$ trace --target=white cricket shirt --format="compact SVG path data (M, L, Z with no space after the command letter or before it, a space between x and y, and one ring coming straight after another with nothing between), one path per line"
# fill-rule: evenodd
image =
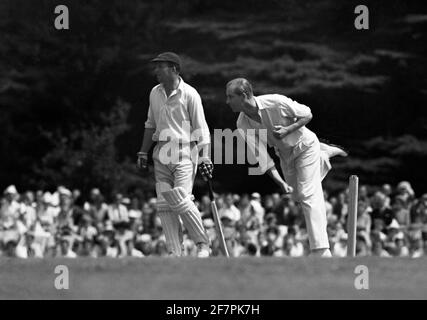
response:
M178 88L171 93L167 98L166 92L162 84L155 86L150 93L150 102L147 121L145 123L145 128L151 128L156 130L153 136L153 141L177 141L187 143L193 141L197 141L199 146L205 145L210 143L210 132L205 117L201 98L196 89L185 83L181 77ZM163 138L167 135L167 139Z

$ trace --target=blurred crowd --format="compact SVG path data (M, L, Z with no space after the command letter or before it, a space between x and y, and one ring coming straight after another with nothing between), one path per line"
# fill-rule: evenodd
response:
M98 257L125 257L168 256L165 240L160 221L156 214L156 198L152 196L128 196L117 193L108 204L99 188L92 189L85 199L78 189L72 191L61 185L54 192L42 191L19 193L15 186L11 185L4 192L1 200L0 223L0 257L13 257L24 258L63 257L74 258L79 256ZM250 256L300 257L309 254L308 238L301 209L289 195L272 194L263 196L257 193L240 195L229 193L215 196L223 227L224 235L231 257ZM380 187L360 186L359 191L356 245L356 252L359 256L404 257L416 258L427 255L427 193L417 198L409 182L403 181L394 187L387 184ZM324 192L327 208L328 232L332 255L338 257L346 257L348 236L346 228L348 213L348 189L333 195ZM201 212L203 221L212 242L212 256L220 255L219 245L208 196L203 196L195 201ZM184 228L183 246L186 256L196 256L196 247Z

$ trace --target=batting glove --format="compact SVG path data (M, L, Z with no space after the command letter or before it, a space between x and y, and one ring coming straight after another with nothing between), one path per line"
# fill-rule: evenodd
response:
M140 171L140 172L145 174L148 173L148 153L142 152L138 152L137 155L137 167Z
M209 158L205 158L201 160L201 162L198 167L200 173L205 180L212 179L212 175L214 167L214 166L212 162Z

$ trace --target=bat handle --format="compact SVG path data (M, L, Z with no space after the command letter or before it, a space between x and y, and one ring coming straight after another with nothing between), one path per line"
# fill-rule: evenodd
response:
M207 180L207 181L210 200L213 201L214 201L214 195L212 185L212 183L210 179Z

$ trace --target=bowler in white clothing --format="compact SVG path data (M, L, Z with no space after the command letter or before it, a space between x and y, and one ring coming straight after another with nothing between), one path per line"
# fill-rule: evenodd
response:
M254 154L261 150L266 150L266 146L260 146L260 143L266 143L273 148L280 159L282 171L285 179L283 180L275 167L273 160L267 155L267 161L261 169L263 173L267 173L281 188L284 193L292 193L296 201L301 204L305 219L312 254L326 257L331 255L328 243L326 210L321 182L331 168L329 158L337 155L346 156L346 152L337 147L320 143L316 135L305 126L312 118L312 114L310 108L283 95L273 94L254 96L251 84L245 78L238 78L230 81L226 87L227 103L234 112L240 112L237 122L237 127L245 132L249 129L267 130L267 142L260 140L258 144L248 143L248 149Z

